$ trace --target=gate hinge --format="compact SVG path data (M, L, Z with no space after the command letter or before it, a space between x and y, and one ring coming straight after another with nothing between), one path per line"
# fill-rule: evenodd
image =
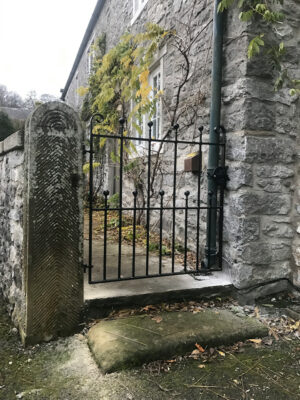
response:
M227 181L231 180L230 179L228 175L228 166L223 167L219 166L212 172L212 177L215 181L217 185L226 187Z
M84 273L88 270L93 268L93 265L82 264L82 268L84 269Z

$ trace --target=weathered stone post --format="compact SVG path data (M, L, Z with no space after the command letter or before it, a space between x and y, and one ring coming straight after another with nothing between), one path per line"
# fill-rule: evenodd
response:
M82 258L83 253L82 230L83 225L82 202L82 145L83 135L80 122L75 112L66 104L59 102L52 102L39 106L27 120L25 134L25 168L24 203L24 283L26 302L26 312L22 335L24 343L34 343L45 340L49 340L58 336L70 334L78 324L83 303L83 281Z

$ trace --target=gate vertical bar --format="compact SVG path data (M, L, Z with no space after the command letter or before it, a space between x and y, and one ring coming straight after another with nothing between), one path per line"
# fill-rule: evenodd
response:
M214 192L210 191L208 193L208 219L207 224L208 222L208 227L207 231L208 231L209 236L211 233L212 225L211 227L212 219L212 208L213 202L212 200ZM209 269L211 265L211 251L210 242L208 242L208 246L207 251L208 249L207 256L207 268Z
M132 258L132 276L134 279L135 275L135 266L136 248L136 215L137 209L136 211L137 205L137 196L138 192L136 190L133 192L134 200L133 221L133 236L132 243L133 241Z
M153 123L152 121L148 123L149 131L148 152L148 161L147 182L147 221L146 226L147 224L146 247L146 276L150 275L149 274L149 252L150 230L150 193L151 187L150 189L151 173L151 153L152 133L152 129Z
M164 195L165 193L162 189L159 193L161 198L160 203L160 224L159 243L159 274L163 273L162 272L162 245L163 227L163 205Z
M119 120L120 126L120 171L119 180L120 178L119 185L119 233L118 254L118 280L122 279L121 278L121 274L122 252L122 215L123 193L123 154L124 138L123 133L124 135L124 128L125 120L126 119L122 118Z
M105 197L105 201L104 220L104 242L103 261L103 279L105 282L106 278L106 272L107 254L107 222L108 204L108 199L109 191L104 191L103 193Z
M91 283L92 279L92 258L93 244L92 246L93 238L93 219L92 221L93 215L93 190L94 192L93 185L93 152L94 154L93 145L93 126L94 118L97 116L92 116L90 120L90 138L89 161L89 245L88 268L88 282Z
M173 203L172 224L172 273L174 273L175 269L175 230L176 220L175 222L176 214L176 196L177 176L177 148L178 132L179 126L177 123L173 128L175 132L175 140L174 147L175 145L174 152L174 161L173 182Z
M197 192L197 223L196 254L196 270L199 271L200 259L200 253L199 255L200 249L200 219L200 212L201 192L201 186L202 166L202 144L203 126L202 126L200 127L199 128L200 135L199 142L199 166L197 184L198 185Z
M188 201L190 193L191 192L187 191L183 194L185 194L185 228L184 247L184 270L186 273L187 269L187 242L188 224Z

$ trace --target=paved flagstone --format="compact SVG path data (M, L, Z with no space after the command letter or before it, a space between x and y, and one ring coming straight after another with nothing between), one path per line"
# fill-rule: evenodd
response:
M88 334L88 342L95 359L103 372L112 372L140 365L146 362L162 359L167 359L176 355L182 355L196 348L195 343L199 343L202 347L209 346L227 345L250 338L262 337L268 335L268 329L254 318L245 317L241 318L226 310L206 310L195 314L188 312L163 312L154 316L142 315L113 320L101 321L91 328Z

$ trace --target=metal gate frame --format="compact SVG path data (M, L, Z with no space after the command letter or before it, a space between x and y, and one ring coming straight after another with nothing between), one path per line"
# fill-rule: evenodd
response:
M89 155L89 228L88 265L84 265L84 270L88 272L88 283L93 284L176 275L209 273L222 270L224 192L228 178L225 165L226 133L224 127L214 128L219 138L218 143L203 142L203 127L199 128L199 141L178 140L178 133L179 125L175 125L172 129L175 138L157 139L152 139L152 122L148 122L149 132L149 138L124 136L125 118L119 120L120 125L119 134L115 135L108 133L93 133L96 122L104 118L98 113L91 116L90 125L89 150L85 150ZM94 153L94 138L100 139L102 138L120 140L119 191L119 207L112 208L108 204L109 191L104 189L104 207L94 207L93 197L94 187L93 169ZM148 143L147 164L147 198L146 207L137 207L137 189L133 193L133 207L123 207L123 177L124 169L123 160L124 142L129 140ZM173 143L174 147L173 182L173 199L171 207L164 207L164 190L159 191L160 201L159 206L151 206L150 194L152 143ZM158 272L154 274L149 274L149 248L150 230L147 228L146 245L146 266L145 275L136 275L135 267L136 255L136 221L137 211L146 211L146 226L150 227L150 211L159 211L160 218L159 235L159 259ZM197 145L199 149L199 169L197 173L197 205L192 207L189 203L189 191L185 191L185 206L176 206L177 162L178 144ZM213 207L212 202L213 192L208 193L208 202L206 206L201 205L200 197L201 193L202 159L202 146L217 146L219 157L219 166L214 170L211 178L215 179L217 190L216 196L218 200L217 206ZM218 244L217 265L211 265L209 241L205 251L208 256L207 265L200 261L200 210L207 210L207 234L210 238L211 218L213 212L219 213L218 228ZM118 260L118 276L114 279L107 279L107 221L108 211L117 211L119 215ZM102 279L94 279L92 272L93 268L93 212L104 212L104 237L103 266ZM132 263L132 272L130 277L122 277L122 220L123 212L132 212L133 218ZM162 273L163 210L172 210L172 266L170 273ZM183 210L185 214L184 239L184 262L183 271L175 271L175 219L177 210ZM197 210L196 255L196 262L193 270L187 269L187 258L188 216L189 210Z

